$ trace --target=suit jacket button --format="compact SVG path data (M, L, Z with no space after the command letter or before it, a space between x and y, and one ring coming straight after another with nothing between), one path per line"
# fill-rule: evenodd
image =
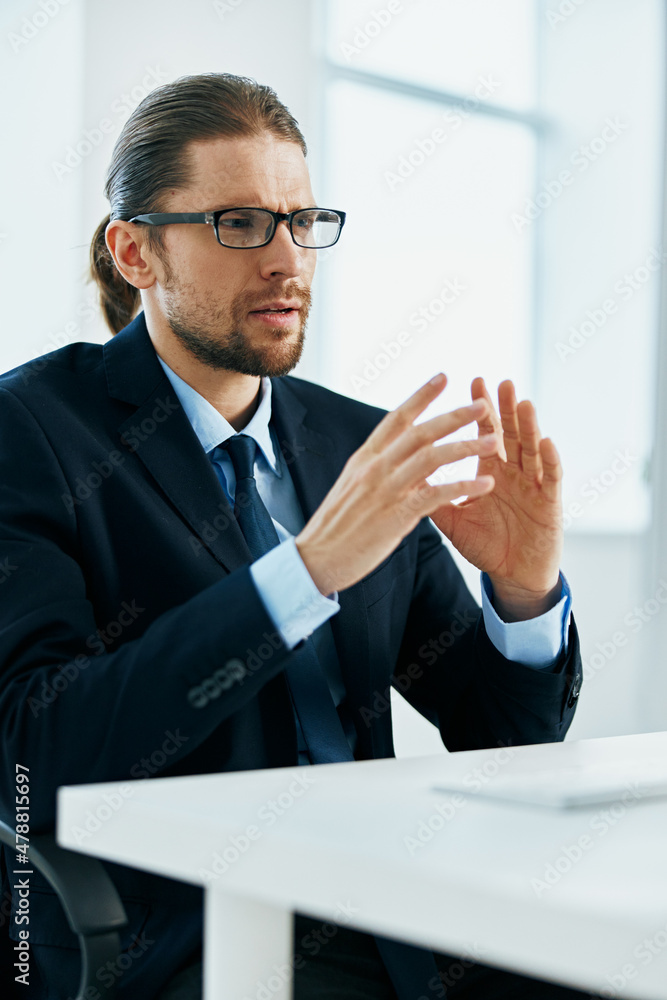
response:
M575 703L580 693L582 680L581 676L578 676L575 680L570 696L567 703L567 707L572 707Z

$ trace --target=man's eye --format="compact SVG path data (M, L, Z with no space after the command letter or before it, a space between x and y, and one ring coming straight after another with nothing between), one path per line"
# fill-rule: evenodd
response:
M224 217L220 219L220 223L224 228L235 229L242 229L252 227L253 221L247 218L237 217Z

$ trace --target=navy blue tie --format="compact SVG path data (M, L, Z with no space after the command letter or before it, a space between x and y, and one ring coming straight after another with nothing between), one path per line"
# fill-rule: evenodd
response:
M321 667L312 639L308 637L299 647L293 650L286 674L295 710L299 719L312 763L316 764L354 760L353 754L334 704L329 687ZM236 434L222 445L228 452L234 467L236 478L234 513L254 560L279 544L279 537L269 514L259 495L254 475L255 441L248 435Z
M308 637L300 646L292 651L286 674L295 710L299 719L313 764L352 761L354 757L337 712L312 640ZM249 435L235 434L222 445L229 453L236 475L234 513L254 561L280 543L274 524L258 492L254 474L256 443ZM374 939L400 1000L416 1000L436 985L443 996L439 975L432 952L375 935Z

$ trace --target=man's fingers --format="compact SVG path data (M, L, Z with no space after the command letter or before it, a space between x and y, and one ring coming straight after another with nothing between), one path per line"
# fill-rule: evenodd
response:
M434 491L428 512L429 514L438 508L464 496L471 499L487 494L493 490L495 483L493 476L485 475L472 480L465 480L433 487Z
M366 455L382 455L389 467L401 475L395 480L396 488L409 486L411 477L420 480L442 466L476 453L481 459L480 472L492 471L493 465L485 460L500 458L517 467L535 484L541 485L546 475L545 497L555 498L559 495L561 471L559 458L552 444L543 445L533 404L527 399L518 404L512 380L503 381L498 388L499 419L483 379L478 377L470 384L473 402L469 405L415 424L417 418L443 390L447 382L446 376L441 373L423 385L402 404L383 418L365 442ZM480 445L476 450L468 442L451 442L439 449L427 447L473 421L477 421ZM474 482L486 480L485 475ZM498 441L490 442L494 434ZM454 484L444 484L449 488Z
M446 386L447 378L444 373L440 373L423 385L404 402L384 417L367 438L366 445L375 453L381 452L408 427L413 424L417 417L433 402Z
M473 400L481 398L487 402L488 406L487 411L478 422L480 436L489 434L501 431L501 423L496 413L494 405L486 387L484 379L480 377L476 377L471 384L471 395Z
M521 448L516 396L513 383L509 380L505 380L499 385L498 392L500 415L502 425L505 449L508 463L515 465L521 465Z
M420 449L395 469L392 478L393 488L397 491L410 488L417 482L421 481L441 468L471 456L489 457L498 453L499 441L497 434L490 434L480 438L452 442Z
M487 405L484 400L477 400L472 403L454 410L448 413L438 415L411 427L404 428L404 433L392 442L385 445L385 455L392 468L407 460L420 449L441 439L446 437L470 423L478 420L485 410Z
M550 438L541 439L540 446L540 451L543 469L542 490L545 498L553 502L557 502L560 498L560 485L562 478L562 468L558 452Z
M420 517L428 516L443 507L451 507L452 514L455 515L456 507L452 502L463 497L471 499L481 496L492 491L495 485L494 477L486 475L478 477L473 480L465 480L434 486L426 482L415 488L405 501L403 507L413 515L417 512Z
M517 412L520 438L521 464L523 471L530 479L539 484L542 480L543 471L540 450L540 433L534 408L530 401L524 400L517 406Z

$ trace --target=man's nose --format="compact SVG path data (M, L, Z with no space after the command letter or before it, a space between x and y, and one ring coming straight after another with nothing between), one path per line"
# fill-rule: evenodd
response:
M293 241L287 220L282 220L277 224L275 233L270 243L261 249L262 256L260 266L263 276L268 277L274 274L282 274L289 277L296 277L302 273L304 266L304 256L308 251L296 245Z

